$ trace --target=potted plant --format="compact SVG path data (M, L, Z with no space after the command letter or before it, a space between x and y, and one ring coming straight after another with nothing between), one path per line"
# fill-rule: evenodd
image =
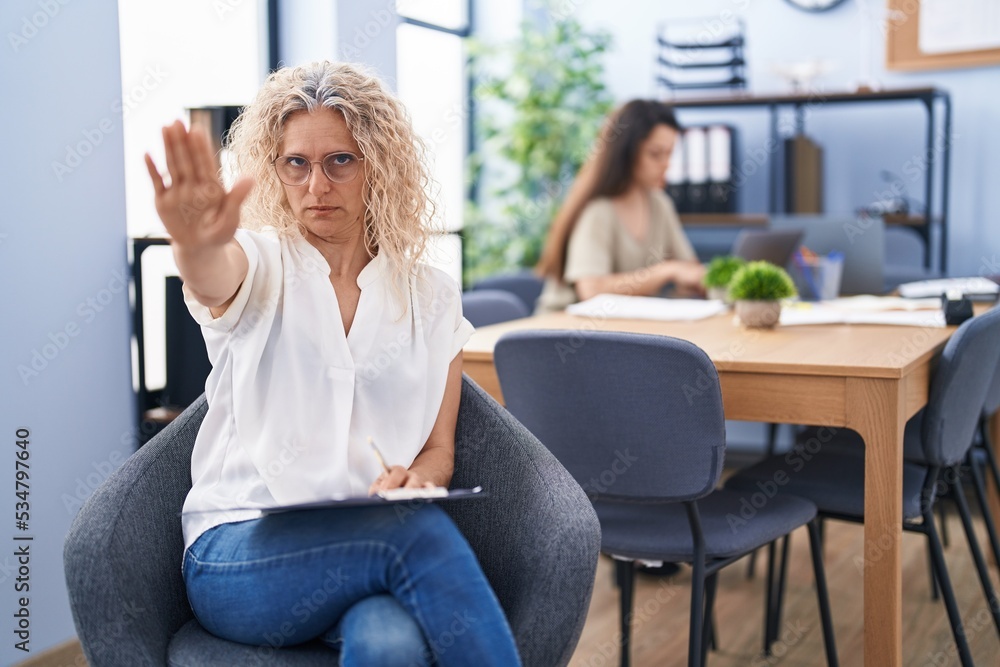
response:
M738 257L726 255L714 257L708 265L703 281L704 285L707 289L707 298L729 302L728 295L728 287L731 280L736 271L745 265L746 261Z
M789 298L797 294L795 287L789 275L784 269L765 261L754 261L747 264L735 272L729 284L729 297L735 304L736 314L744 325L751 328L773 328L778 323L781 307L781 299Z

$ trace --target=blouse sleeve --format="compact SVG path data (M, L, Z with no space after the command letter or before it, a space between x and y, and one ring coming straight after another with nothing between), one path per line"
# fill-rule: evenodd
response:
M608 275L614 272L613 257L613 226L615 222L612 209L596 201L590 203L583 211L570 237L567 249L564 276L564 281L568 284L573 284L581 278Z
M243 229L237 229L234 236L246 254L248 262L247 274L240 286L233 301L222 316L217 318L213 316L209 308L197 301L184 284L183 289L186 304L192 316L199 325L222 332L230 332L239 320L249 301L259 262L260 254L250 232Z
M457 302L457 309L453 316L453 333L450 355L450 359L454 359L471 337L475 330L472 324L464 317L460 293Z
M475 331L474 326L463 316L462 295L460 287L452 277L439 269L425 264L421 267L423 275L418 291L421 313L429 317L428 328L430 339L441 343L435 343L448 351L447 358L449 362L459 353Z

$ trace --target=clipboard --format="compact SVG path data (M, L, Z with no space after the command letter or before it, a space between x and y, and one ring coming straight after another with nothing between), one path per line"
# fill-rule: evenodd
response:
M182 515L244 511L259 511L264 516L294 511L344 507L381 506L406 503L446 502L454 500L473 499L488 497L488 493L484 492L481 486L467 489L407 489L393 489L383 493L389 495L358 496L327 499L318 501L271 507L242 507L199 510L178 513Z

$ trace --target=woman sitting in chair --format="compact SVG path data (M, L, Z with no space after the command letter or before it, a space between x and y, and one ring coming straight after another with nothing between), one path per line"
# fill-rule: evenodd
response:
M402 487L447 486L452 478L463 347L473 329L463 317L458 286L442 272L419 263L433 209L424 192L428 177L419 143L401 106L376 79L351 65L323 62L274 72L234 125L229 146L239 178L227 193L220 182L207 136L177 123L163 129L168 184L146 155L158 212L170 236L190 312L201 323L213 367L206 386L209 408L196 441L191 466L193 485L184 505L184 577L191 606L200 624L220 638L263 646L288 646L318 638L341 653L341 665L519 665L519 659L507 620L472 551L449 517L434 504L400 515L392 505L298 511L265 515L255 509L358 495ZM385 469L367 439L372 437L391 467Z
M680 128L670 107L657 101L633 100L614 113L607 121L590 160L582 168L552 226L537 271L547 278L537 312L552 312L602 293L656 296L672 285L677 293L700 293L704 270L683 231L672 202L664 192L666 172Z

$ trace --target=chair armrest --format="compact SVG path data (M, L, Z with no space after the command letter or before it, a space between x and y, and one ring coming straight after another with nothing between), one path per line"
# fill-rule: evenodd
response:
M190 460L195 438L208 405L203 395L160 433L138 450L91 495L74 519L64 545L64 565L71 607L77 631L89 665L167 666L167 646L174 633L192 616L181 572L183 540L179 513L191 484Z
M471 544L506 613L518 645L524 666L567 665L581 634L589 607L601 541L600 525L591 503L570 474L533 435L470 379L464 378L456 435L456 463L452 486L458 488L482 485L488 498L443 504Z

